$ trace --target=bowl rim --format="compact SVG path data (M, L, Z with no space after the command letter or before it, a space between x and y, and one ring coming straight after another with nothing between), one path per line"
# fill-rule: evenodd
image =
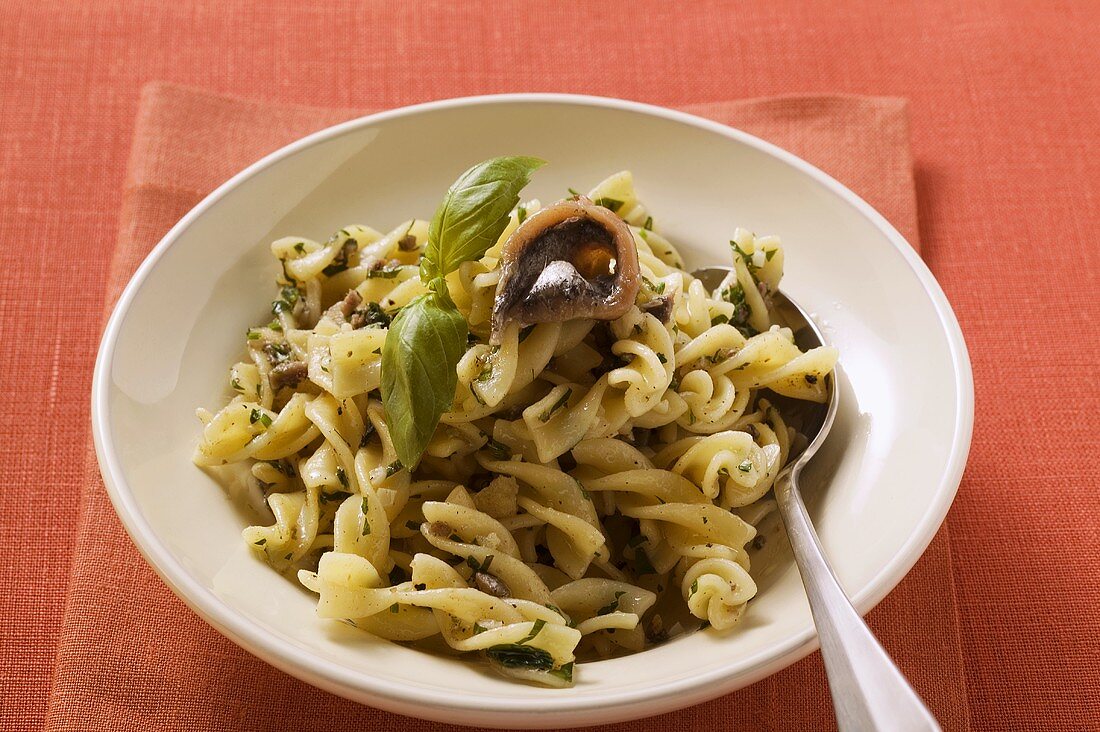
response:
M819 169L786 150L733 127L688 113L640 102L600 96L551 93L514 93L453 98L412 105L355 118L307 135L271 153L236 174L205 197L165 234L137 268L114 306L98 349L91 389L91 420L94 445L103 480L114 508L138 550L162 580L192 610L230 640L270 664L309 683L348 698L400 713L443 719L439 714L460 711L499 721L511 714L548 724L556 714L571 717L600 709L602 721L619 721L687 706L720 696L780 670L817 649L817 635L812 624L770 648L686 678L649 687L580 696L549 695L534 704L528 699L466 697L442 687L429 690L397 684L382 676L369 676L306 652L257 625L197 581L157 535L140 510L118 458L111 431L110 378L118 336L135 297L160 260L185 231L220 199L266 168L319 143L380 123L461 107L485 105L554 104L601 108L655 117L721 135L780 160L815 180L861 213L885 236L919 281L934 308L948 344L957 393L951 453L929 505L904 544L859 592L850 598L860 614L866 613L897 585L924 552L942 524L958 490L970 448L974 417L974 386L969 356L959 323L943 291L925 263L894 226L859 196Z

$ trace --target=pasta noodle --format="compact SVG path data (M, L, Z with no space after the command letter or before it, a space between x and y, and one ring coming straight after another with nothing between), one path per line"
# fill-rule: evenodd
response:
M797 437L773 395L822 403L837 354L829 347L802 352L770 306L785 262L779 240L736 229L731 242L731 274L713 291L691 276L671 242L656 232L627 171L600 182L588 196L629 224L643 285L625 314L610 321L585 318L504 327L497 341L490 338L505 242L523 221L543 208L537 200L517 205L497 243L446 276L444 287L469 327L468 347L458 363L456 394L413 471L400 463L380 396L383 348L395 312L427 290L417 273L429 234L428 221L410 219L387 233L350 225L323 242L288 236L270 246L283 269L270 323L247 330L247 357L229 369L230 401L216 412L198 410L203 426L194 462L213 471L243 465L251 494L263 497L270 519L242 533L257 555L317 594L317 616L346 622L388 640L413 643L438 638L457 653L478 653L505 676L552 686L570 686L576 660L636 651L702 625L722 632L735 626L756 592L748 550L760 523L776 506L768 494Z

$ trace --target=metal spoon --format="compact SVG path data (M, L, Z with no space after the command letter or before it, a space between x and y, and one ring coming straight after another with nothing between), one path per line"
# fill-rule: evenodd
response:
M819 637L839 730L896 730L927 731L941 728L858 614L846 596L825 557L801 496L797 482L800 472L824 442L838 410L839 396L834 377L830 374L825 381L830 395L827 404L798 403L802 418L801 430L809 442L799 455L792 452L789 463L776 478L774 490L779 509L807 595ZM781 292L772 292L772 300L776 314L794 331L796 344L803 350L823 345L825 340L817 326L805 311ZM731 273L730 268L710 267L697 270L692 274L712 291ZM788 404L794 406L795 400L783 403L785 415Z

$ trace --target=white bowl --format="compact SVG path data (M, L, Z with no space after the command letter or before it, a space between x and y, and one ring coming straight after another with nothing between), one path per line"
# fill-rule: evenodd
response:
M972 377L963 339L950 306L927 268L894 228L857 196L809 164L745 133L690 115L630 102L581 96L513 95L443 101L396 110L337 125L291 144L236 175L185 216L154 249L125 289L106 330L94 372L92 422L101 469L114 506L140 551L174 592L220 632L270 664L333 693L402 714L468 724L551 727L612 722L660 713L717 697L776 672L816 649L816 639L800 579L789 562L775 568L733 633L699 632L634 656L580 665L572 690L536 688L492 676L476 664L432 656L314 617L314 599L254 558L239 536L246 520L217 484L189 462L201 427L192 415L196 406L216 407L224 397L227 366L240 354L245 328L265 319L276 273L268 242L292 233L319 239L352 222L388 229L413 215L429 219L448 184L471 163L499 154L536 154L550 163L535 175L527 194L554 201L570 186L585 188L627 167L663 232L681 248L690 266L729 262L728 240L735 225L782 236L788 255L784 290L819 316L841 356L842 410L832 435L806 476L814 522L837 574L859 611L867 611L895 586L920 556L941 523L956 492L969 447L973 416Z

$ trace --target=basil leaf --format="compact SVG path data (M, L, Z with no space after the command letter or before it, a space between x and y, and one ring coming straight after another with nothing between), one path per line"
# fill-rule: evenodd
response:
M454 398L457 380L456 366L466 348L467 324L443 288L418 297L402 308L391 324L382 351L381 393L391 437L401 464L411 469L416 466L442 415L451 405Z
M486 651L486 655L492 660L506 668L523 668L549 672L553 667L553 658L549 652L541 648L516 644L499 644L489 647Z
M480 258L497 240L507 224L509 214L519 201L519 193L528 183L531 173L546 162L534 157L510 156L489 159L472 167L460 176L450 188L437 210L429 227L428 243L421 264L421 279L426 283L454 271L463 262Z

